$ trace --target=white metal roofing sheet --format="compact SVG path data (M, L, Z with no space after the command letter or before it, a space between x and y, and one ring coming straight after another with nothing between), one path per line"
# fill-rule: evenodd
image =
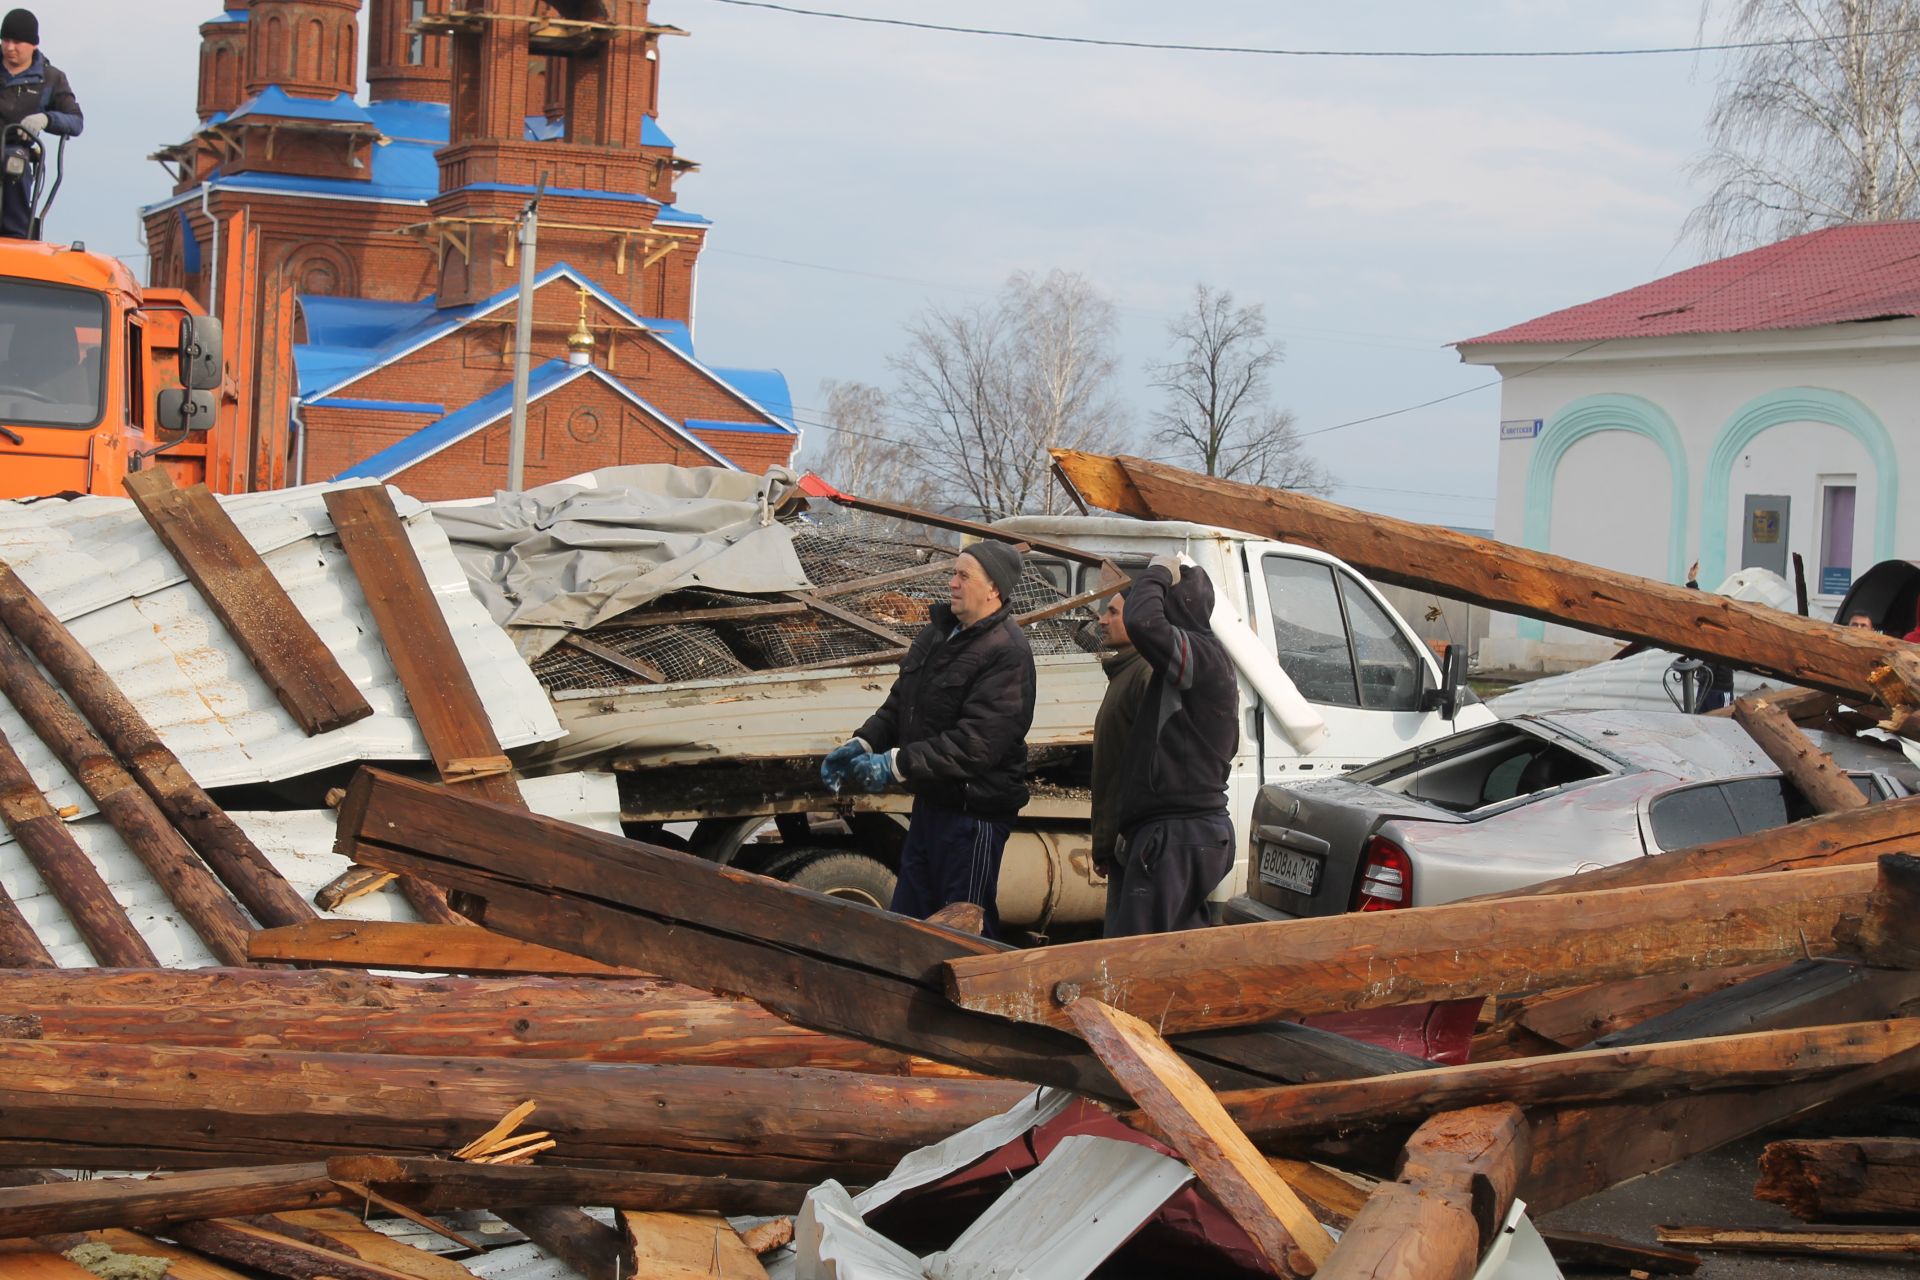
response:
M311 738L294 722L128 500L104 498L0 504L0 552L110 674L203 787L289 778L355 760L424 760L429 755L367 608L365 597L328 520L322 496L331 485L223 498L222 503L374 709L372 717ZM502 746L509 749L558 738L562 731L545 694L506 636L472 595L444 535L418 502L395 495L411 540ZM93 805L2 698L0 726L54 806L90 813Z

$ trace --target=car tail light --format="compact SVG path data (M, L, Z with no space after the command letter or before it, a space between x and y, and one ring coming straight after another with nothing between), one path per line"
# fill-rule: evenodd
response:
M1401 908L1412 906L1413 870L1410 859L1404 850L1387 838L1376 836L1368 841L1351 909L1364 912Z

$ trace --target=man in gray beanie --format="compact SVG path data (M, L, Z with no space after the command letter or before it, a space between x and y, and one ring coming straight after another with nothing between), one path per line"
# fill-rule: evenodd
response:
M18 125L37 138L43 131L61 136L79 136L84 126L83 115L65 74L49 62L39 50L40 34L37 17L29 10L16 7L0 19L0 125ZM29 235L31 216L26 189L20 182L7 182L0 208L0 236L18 239Z
M890 910L921 919L956 901L981 905L989 938L998 935L996 896L1001 860L1013 821L1030 796L1025 782L1026 740L1035 710L1035 667L1027 638L1014 618L1011 602L1023 568L1019 552L1003 542L981 541L956 556L949 584L949 602L932 606L929 623L915 636L885 703L848 741L823 760L822 779L834 791L851 783L873 793L898 783L915 796Z

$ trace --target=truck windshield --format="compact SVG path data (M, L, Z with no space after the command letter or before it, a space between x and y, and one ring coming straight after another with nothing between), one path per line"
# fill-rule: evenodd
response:
M0 281L0 423L87 429L99 423L103 412L105 355L105 300L101 295L84 290L8 279Z

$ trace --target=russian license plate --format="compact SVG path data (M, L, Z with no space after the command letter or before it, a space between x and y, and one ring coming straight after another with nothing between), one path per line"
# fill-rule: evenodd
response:
M1274 845L1262 845L1260 852L1258 874L1262 881L1280 888L1308 895L1314 894L1323 862L1320 857Z

